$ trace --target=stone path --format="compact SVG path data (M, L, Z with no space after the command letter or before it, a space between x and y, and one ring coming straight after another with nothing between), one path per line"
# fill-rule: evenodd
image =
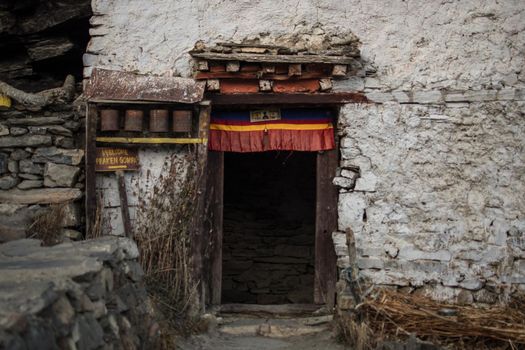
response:
M207 334L195 336L178 342L177 349L184 350L267 350L273 349L286 350L341 350L346 348L335 341L332 330L331 317L323 316L319 317L291 318L279 319L273 318L237 317L223 317L218 327Z

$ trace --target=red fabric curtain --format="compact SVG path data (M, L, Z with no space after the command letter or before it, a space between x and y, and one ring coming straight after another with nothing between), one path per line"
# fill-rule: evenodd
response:
M335 148L334 131L331 112L326 110L312 109L295 109L281 111L277 120L250 121L249 112L226 112L212 113L209 141L209 149L215 151L238 152L256 152L276 150L311 151L329 150Z

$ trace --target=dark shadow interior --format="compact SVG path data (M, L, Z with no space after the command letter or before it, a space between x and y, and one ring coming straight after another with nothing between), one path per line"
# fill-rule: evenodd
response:
M224 216L222 303L253 303L262 304L313 303L315 223L315 152L281 152L241 153L225 153Z

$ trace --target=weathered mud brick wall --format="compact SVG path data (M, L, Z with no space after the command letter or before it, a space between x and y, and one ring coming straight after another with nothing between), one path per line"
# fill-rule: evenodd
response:
M124 238L106 237L101 239L62 244L51 247L41 247L41 241L29 239L13 241L0 245L0 283L2 287L0 294L0 348L5 349L80 349L123 348L127 349L154 348L158 330L155 316L142 281L142 270L137 260L139 252L134 242Z
M84 179L83 170L84 157L83 144L84 116L82 110L69 104L54 106L42 111L34 112L23 110L19 111L14 109L0 111L0 242L23 238L29 233L29 228L37 215L43 213L50 204L64 206L63 219L60 225L65 228L62 233L64 237L75 239L81 238L81 231L84 224L83 217L83 206L80 200L83 196Z
M524 288L523 236L525 229L525 204L523 200L524 148L523 126L525 75L525 4L521 1L431 1L422 6L416 1L369 2L364 0L303 2L289 1L280 2L264 1L236 2L209 1L141 2L122 0L94 0L91 37L84 59L86 76L95 66L154 74L191 75L191 59L187 53L199 39L208 44L223 41L241 42L247 39L293 47L299 43L312 49L353 34L361 41L362 68L334 85L334 91L360 91L368 94L371 104L345 106L341 112L339 126L341 138L341 171L335 182L341 189L339 200L339 232L334 235L341 269L350 264L344 233L350 228L355 236L359 274L373 283L420 289L436 298L457 301L495 302L498 290L507 295ZM233 12L241 20L231 21Z

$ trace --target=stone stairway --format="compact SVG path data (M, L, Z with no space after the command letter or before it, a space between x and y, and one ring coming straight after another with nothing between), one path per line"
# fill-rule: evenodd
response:
M184 350L194 349L203 350L268 350L272 349L287 350L336 350L346 348L335 341L333 329L333 315L321 312L298 312L303 307L295 305L266 306L262 305L244 305L244 307L238 308L231 305L223 305L225 311L217 311L215 327L210 327L210 331L206 334L195 336L178 344L178 348ZM311 309L310 305L305 309Z
M323 332L330 332L332 317L331 315L327 316L291 318L256 318L252 316L234 316L228 315L220 318L220 324L218 328L218 332L224 334L238 336L260 336L274 338L285 338L311 335Z

